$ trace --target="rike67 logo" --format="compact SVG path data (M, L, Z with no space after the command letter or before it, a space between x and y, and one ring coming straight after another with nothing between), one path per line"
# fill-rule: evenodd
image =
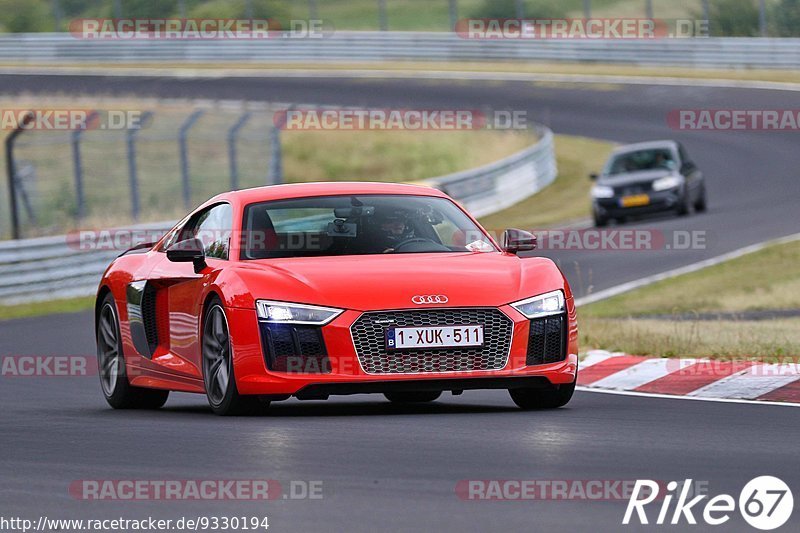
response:
M727 523L738 508L739 513L750 526L762 530L773 530L785 524L791 516L794 502L791 490L781 479L771 476L760 476L749 481L739 494L738 503L732 495L722 494L712 497L706 501L707 494L696 495L691 494L692 480L686 480L681 484L675 481L669 482L666 487L666 494L659 494L659 483L652 480L637 480L627 506L622 523L648 525L653 520L652 511L649 517L645 507L654 502L660 500L660 507L654 523L659 525L668 524L685 524L696 525L699 517L706 524L715 526Z

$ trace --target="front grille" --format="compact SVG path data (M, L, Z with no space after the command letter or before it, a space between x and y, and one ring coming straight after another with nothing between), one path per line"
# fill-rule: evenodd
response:
M566 357L566 321L564 315L554 316L531 320L529 340L526 361L526 365L538 365L563 361Z
M513 323L507 316L497 309L485 308L467 309L434 309L374 312L365 313L351 326L351 333L359 362L366 373L375 374L430 373L443 372L500 370L505 367L508 359L512 337ZM385 347L385 328L393 327L456 326L473 324L484 326L484 345L479 347L449 348L387 351Z
M320 327L314 326L279 324L260 322L263 348L268 369L274 371L292 373L331 373L331 367L325 344L322 335Z

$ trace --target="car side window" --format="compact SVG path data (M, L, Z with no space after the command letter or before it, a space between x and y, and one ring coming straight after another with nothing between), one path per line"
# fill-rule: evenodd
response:
M206 257L228 260L232 225L232 207L228 204L218 204L198 214L193 222L190 236L199 239L202 243Z

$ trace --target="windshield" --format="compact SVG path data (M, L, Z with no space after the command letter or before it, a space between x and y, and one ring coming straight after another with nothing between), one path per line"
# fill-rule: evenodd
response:
M667 148L661 148L657 149L648 149L622 153L615 156L610 160L605 169L604 174L609 175L613 175L640 171L661 169L668 170L675 170L677 166L671 150Z
M282 257L330 256L399 253L461 252L488 252L497 251L487 235L460 209L448 199L420 196L398 195L361 195L316 197L264 202L247 206L244 213L242 259L260 259Z

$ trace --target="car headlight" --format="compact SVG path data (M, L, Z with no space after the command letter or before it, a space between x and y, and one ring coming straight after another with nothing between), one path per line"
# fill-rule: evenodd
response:
M592 197L597 198L614 198L614 191L612 187L600 185L596 185L592 188L591 193Z
M652 184L652 189L655 191L662 191L670 189L676 188L682 185L683 181L682 177L676 176L668 176L655 180Z
M256 305L258 317L264 321L276 323L296 324L317 325L321 326L330 322L342 313L342 309L291 303L263 300L257 300Z
M563 313L565 310L565 302L564 293L560 290L550 292L513 303L510 305L529 319L539 318Z

